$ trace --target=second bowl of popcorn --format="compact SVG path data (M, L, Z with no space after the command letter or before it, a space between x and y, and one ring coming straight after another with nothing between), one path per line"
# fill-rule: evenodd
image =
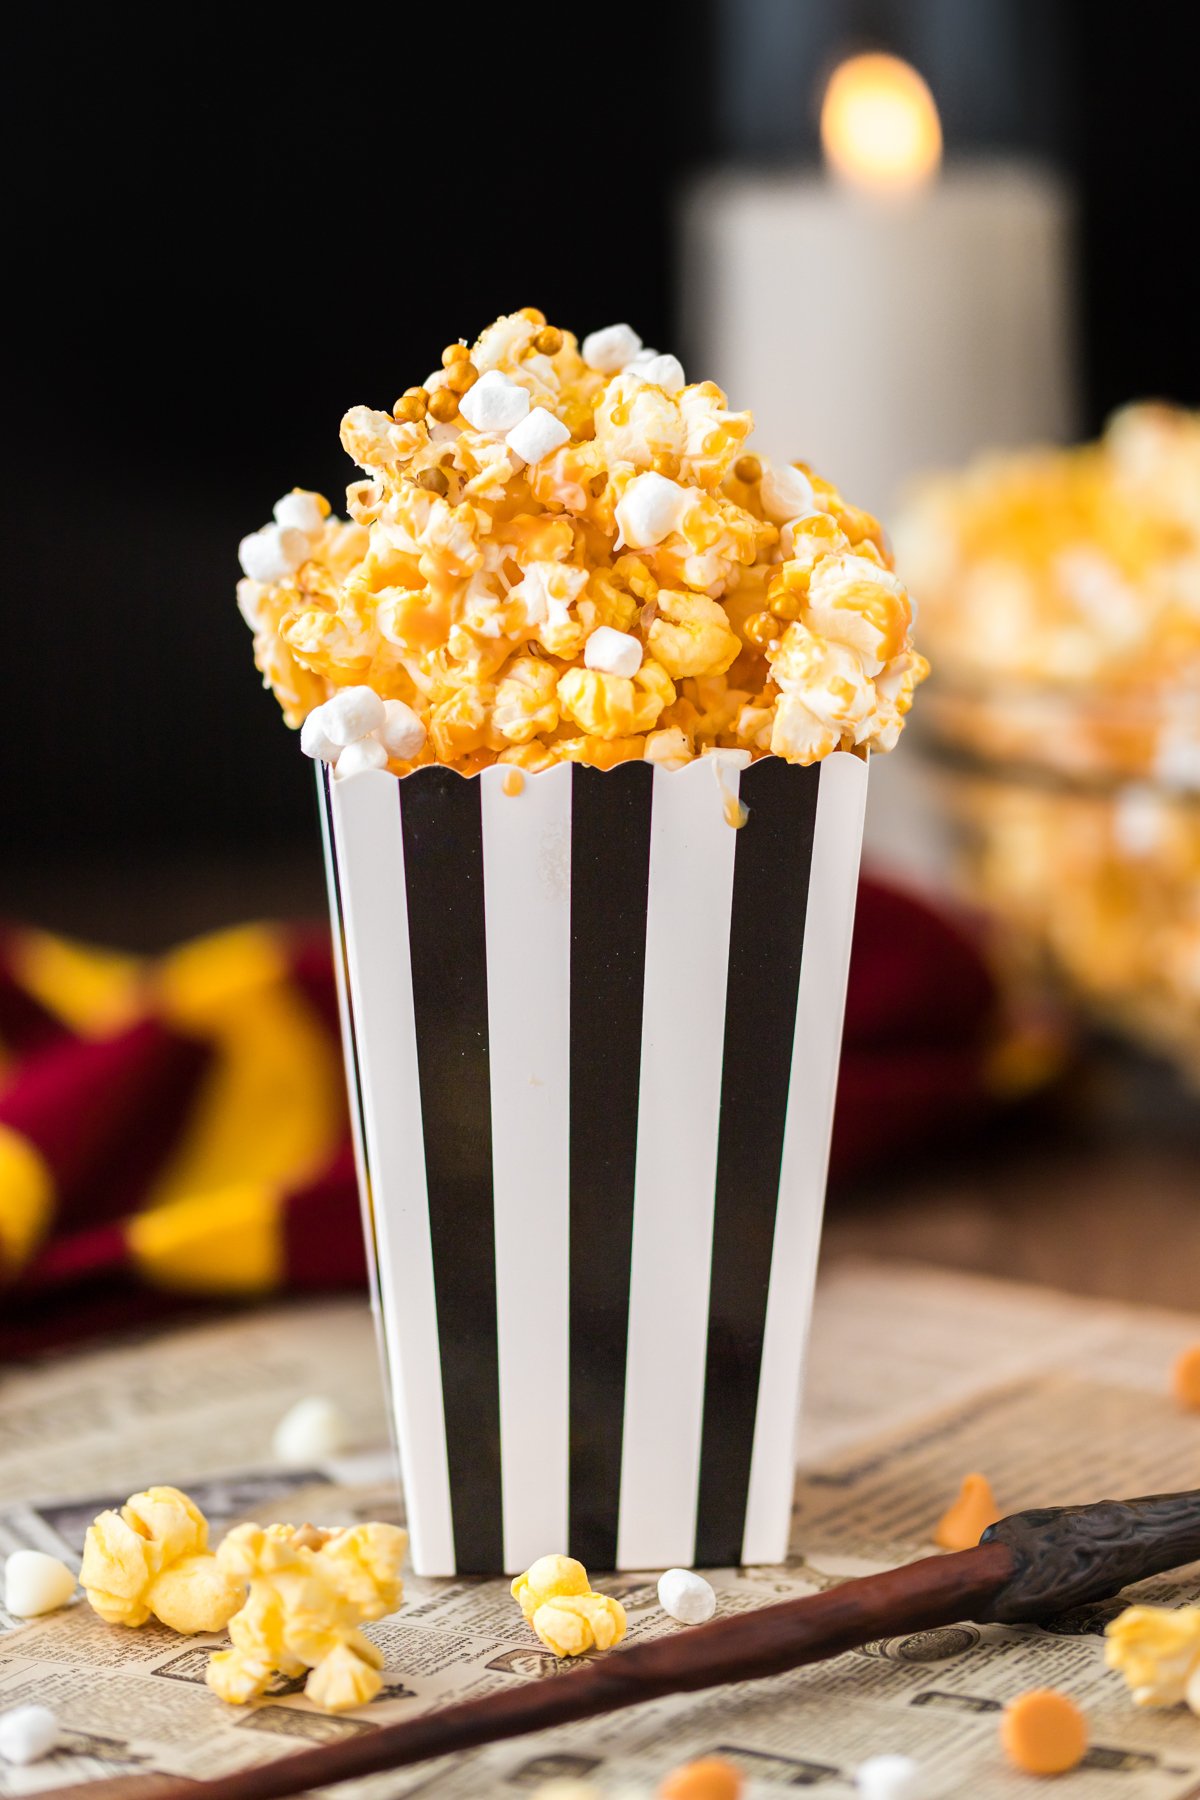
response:
M360 1178L415 1566L423 1573L517 1570L553 1548L601 1568L781 1561L787 1550L801 1369L820 1229L870 749L892 748L926 666L909 641L911 609L878 523L801 465L773 467L745 449L753 419L620 324L577 339L527 308L444 350L439 368L385 412L355 406L342 421L342 443L361 469L341 522L321 496L297 489L243 545L239 599L264 677L318 768Z

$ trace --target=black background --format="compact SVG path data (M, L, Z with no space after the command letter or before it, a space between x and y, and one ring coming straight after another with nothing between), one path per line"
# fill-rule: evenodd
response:
M5 774L2 822L9 871L63 854L129 867L180 851L227 859L310 841L313 797L295 745L251 667L249 637L233 605L237 542L294 482L339 496L352 472L337 443L337 421L349 403L384 405L432 365L442 344L528 302L580 331L629 315L648 342L675 347L671 199L685 173L720 156L792 154L810 141L811 79L796 69L794 114L773 70L775 133L747 127L764 109L730 100L729 33L752 14L769 47L778 7L610 4L601 8L348 8L320 16L269 8L251 29L236 14L181 7L131 28L110 15L48 11L8 35L11 204L3 423ZM1080 293L1086 425L1094 429L1111 405L1143 393L1197 400L1196 131L1188 7L1157 0L1136 8L1000 0L986 9L1009 58L978 73L997 106L945 107L949 149L1004 137L1011 149L1051 150L1077 183L1082 212ZM793 2L818 14L830 38L904 44L915 8ZM966 7L921 7L926 40L948 19L945 86L952 87Z

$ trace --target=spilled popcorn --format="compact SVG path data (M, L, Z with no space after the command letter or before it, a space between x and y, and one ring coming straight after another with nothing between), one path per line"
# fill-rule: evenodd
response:
M93 1609L108 1623L137 1627L153 1616L173 1630L187 1634L222 1630L244 1601L244 1586L225 1571L208 1547L208 1521L188 1496L174 1487L158 1486L132 1496L119 1511L107 1510L99 1514L87 1531L79 1580Z
M1193 1712L1200 1714L1200 1605L1175 1608L1141 1605L1126 1608L1106 1629L1106 1663L1123 1674L1136 1705L1146 1707L1167 1707L1186 1702Z
M531 308L496 320L473 344L448 345L439 368L385 412L357 405L342 420L341 442L365 474L348 488L349 522L334 518L324 497L298 489L279 501L273 522L242 541L238 604L253 632L256 662L307 752L347 775L385 767L398 774L432 761L470 773L497 760L534 773L566 760L604 768L635 758L677 767L719 747L809 764L840 748L892 749L927 666L909 639L912 609L878 523L805 467L775 467L742 449L753 423L711 382L688 383L676 357L655 353L624 323L576 340Z
M577 1560L556 1553L538 1559L510 1585L524 1617L548 1649L561 1658L580 1655L594 1649L606 1650L615 1646L626 1633L626 1616L622 1605L613 1598L593 1591L586 1569Z
M235 1527L222 1542L216 1555L222 1574L245 1594L245 1603L228 1624L232 1648L211 1656L205 1680L214 1693L231 1704L243 1704L261 1697L276 1673L294 1677L309 1671L304 1693L317 1706L334 1713L370 1702L381 1687L382 1655L358 1627L395 1611L402 1599L401 1567L408 1535L392 1525L374 1523L333 1530L283 1525Z

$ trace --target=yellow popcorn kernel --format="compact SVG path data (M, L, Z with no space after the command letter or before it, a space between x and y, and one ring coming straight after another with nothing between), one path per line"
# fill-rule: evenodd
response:
M818 563L828 556L847 552L850 547L849 540L831 513L817 512L787 524L781 534L781 548L785 559L782 570L788 587L806 591L809 578Z
M678 472L687 440L686 424L676 401L663 390L627 372L610 380L595 414L595 444L607 468L621 462L639 470L649 468L673 478Z
M622 1605L612 1597L592 1592L550 1598L537 1608L530 1622L538 1637L557 1657L564 1658L580 1655L594 1649L607 1650L616 1645L626 1633L626 1616Z
M810 578L804 616L813 630L830 639L847 644L882 665L904 649L912 611L905 588L898 578L863 557L846 554L830 556L820 562Z
M261 1657L256 1658L236 1649L215 1652L210 1656L206 1671L206 1682L211 1691L229 1704L244 1705L262 1696L276 1672L269 1658Z
M322 1547L322 1563L333 1570L339 1586L351 1604L357 1607L364 1622L381 1618L396 1610L402 1598L403 1588L401 1571L407 1540L405 1534L393 1527L377 1523L364 1523L330 1535Z
M716 601L701 595L660 588L657 598L658 615L650 625L647 636L650 649L670 677L681 678L724 673L736 659L741 649L740 641L731 629L724 610Z
M453 763L490 744L492 711L496 695L494 687L489 684L477 689L464 687L457 690L448 698L438 702L431 710L428 727L430 740L440 762Z
M750 412L733 413L726 410L726 395L714 382L707 381L686 386L677 397L685 428L685 437L680 471L683 479L707 488L714 487L724 478L741 452L741 446L754 425Z
M340 617L322 608L313 608L293 613L282 622L280 635L300 664L341 684L353 684L369 667L374 651L374 643L351 631Z
M108 1510L98 1515L86 1534L80 1581L94 1610L109 1623L138 1627L152 1615L180 1632L220 1630L243 1602L241 1583L227 1578L207 1548L207 1521L187 1495L172 1487L156 1487L132 1496L119 1512Z
M571 668L558 680L557 688L561 711L590 736L611 740L644 732L655 724L663 708L675 699L675 689L665 671L655 661L647 660L633 678L614 676L596 670Z
M182 1634L221 1631L245 1600L242 1584L231 1580L221 1571L213 1554L206 1551L184 1556L158 1574L148 1590L149 1609L162 1624Z
M526 744L503 750L497 757L497 762L531 774L540 773L552 767L560 759L554 751L537 739Z
M531 1621L538 1608L548 1600L565 1596L587 1595L591 1590L587 1571L579 1561L560 1554L550 1554L537 1559L525 1573L513 1579L509 1591L517 1601L526 1620Z
M816 717L798 696L782 695L775 706L771 728L770 747L772 753L789 761L807 766L829 754L838 747L841 734Z
M145 1598L153 1575L151 1549L146 1540L115 1511L107 1510L96 1516L86 1535L79 1580L93 1609L108 1623L139 1626L149 1618L150 1610Z
M1193 1710L1200 1713L1200 1606L1191 1605L1176 1609L1153 1606L1134 1606L1126 1609L1106 1627L1106 1664L1123 1674L1137 1706L1172 1706L1186 1699Z
M317 1706L329 1712L343 1711L367 1704L381 1690L382 1678L378 1670L345 1645L340 1645L329 1653L310 1675L305 1686L305 1695Z
M769 653L772 678L784 693L801 695L807 708L819 719L842 732L855 731L874 706L875 690L857 653L844 644L831 643L813 633L801 622L786 627L777 652Z
M559 713L557 693L558 672L554 665L538 658L525 656L513 659L497 686L493 722L496 731L511 744L522 745L543 734L552 732L558 727Z
M683 730L677 726L670 727L649 733L645 740L644 759L670 770L681 768L693 759L693 749Z
M641 761L644 756L645 737L639 735L610 740L589 736L556 740L554 748L558 760L577 762L603 770L611 769L626 761Z

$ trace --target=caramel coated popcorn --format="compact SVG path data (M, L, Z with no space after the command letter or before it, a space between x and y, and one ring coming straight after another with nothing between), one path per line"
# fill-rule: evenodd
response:
M579 1561L555 1553L539 1559L510 1585L524 1616L545 1646L561 1659L582 1654L594 1649L606 1650L616 1645L626 1633L626 1614L617 1600L592 1590L587 1571Z
M346 773L385 766L399 774L433 761L470 773L499 760L533 773L568 759L604 768L643 757L675 768L719 747L809 764L838 748L892 749L927 665L910 643L911 606L878 523L803 466L776 468L742 451L752 423L712 382L687 383L677 359L646 350L628 325L605 328L582 343L529 309L496 320L471 346L452 344L424 383L407 389L388 412L357 405L342 420L341 442L365 474L348 489L349 524L334 519L322 497L297 490L278 504L275 522L243 541L239 607L254 632L256 662L294 728L346 689L365 690L404 709L399 734L377 724L349 743L314 719L303 747Z
M1136 1705L1152 1707L1173 1706L1186 1701L1192 1711L1200 1715L1200 1606L1175 1608L1142 1605L1126 1608L1106 1629L1106 1663L1123 1674Z
M392 1525L374 1523L327 1531L310 1527L241 1525L230 1532L217 1550L220 1572L245 1595L245 1603L228 1624L232 1649L213 1653L205 1679L214 1693L231 1704L244 1704L262 1696L276 1672L293 1678L308 1670L305 1695L323 1710L340 1711L366 1704L380 1690L382 1655L358 1627L395 1611L402 1598L401 1567L408 1535Z
M231 1577L208 1548L208 1521L187 1495L176 1488L161 1486L133 1495L119 1511L107 1510L99 1514L87 1531L79 1580L92 1607L105 1622L137 1628L152 1616L179 1633L221 1631L244 1601L243 1584Z

